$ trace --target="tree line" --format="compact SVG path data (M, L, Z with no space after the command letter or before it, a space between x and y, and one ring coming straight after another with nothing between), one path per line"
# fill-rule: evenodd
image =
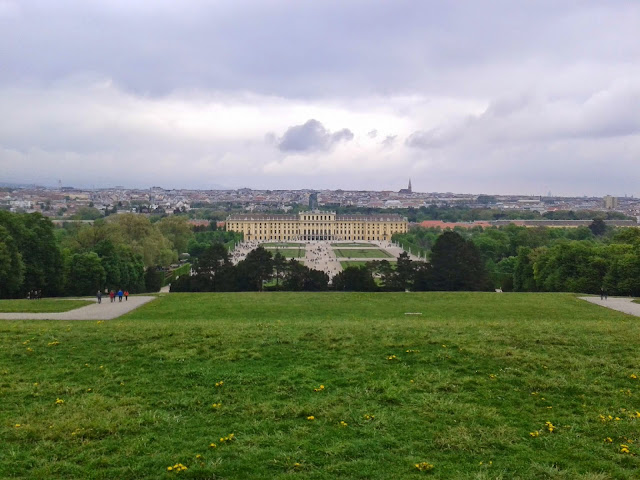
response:
M194 262L192 274L179 277L171 286L171 291L188 292L260 291L323 291L327 290L346 291L373 291L482 290L490 289L491 285L479 251L475 245L454 232L444 232L434 246L430 263L412 261L406 253L401 254L394 264L386 260L369 262L363 266L346 268L335 276L330 284L328 275L324 272L309 268L294 259L287 261L278 251L274 255L260 246L253 250L236 265L232 264L227 249L221 244L215 244L207 248Z
M191 252L195 255L211 243L224 242L229 246L242 239L241 234L215 230L215 225L195 233L185 217L172 216L163 218L155 222L142 215L126 214L112 215L105 219L98 219L92 224L70 222L57 229L48 218L38 213L22 214L0 211L0 298L23 298L36 289L44 296L94 295L98 290L124 289L134 293L160 290L167 268L178 261L179 255Z
M479 251L492 287L501 288L505 291L529 291L599 293L603 287L610 295L640 295L640 228L609 228L600 220L594 220L589 227L567 228L554 228L542 227L530 228L511 225L498 228L455 229L455 233L473 243ZM394 236L394 240L410 245L431 256L436 241L442 233L437 229L413 228L406 234Z

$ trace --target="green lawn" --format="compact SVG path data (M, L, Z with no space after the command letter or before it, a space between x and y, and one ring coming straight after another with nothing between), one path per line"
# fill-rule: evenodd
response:
M333 243L332 242L331 247L337 248L352 247L357 247L355 248L362 247L376 247L376 245L367 243Z
M336 257L341 258L393 258L393 256L384 250L380 249L347 249L333 248Z
M260 244L265 248L300 248L300 247L304 248L304 244L300 243L293 243L286 242L282 243L266 243Z
M340 263L343 269L349 267L358 267L365 266L370 262L364 261L341 261ZM395 269L396 264L394 259L388 263Z
M232 293L231 294L168 294L117 320L101 322L0 321L0 478L43 479L92 478L315 479L632 479L640 472L640 378L640 321L563 294L429 293ZM419 472L414 465L423 461L434 465L432 472ZM179 462L189 468L181 473L166 470ZM621 444L628 445L630 453L621 453Z
M29 313L38 313L65 312L91 304L93 302L86 300L47 299L35 300L17 299L19 300L0 300L0 312L7 313L16 313L20 312Z
M283 256L287 258L301 258L305 256L305 248L266 248L266 250L271 252L274 256L277 251Z

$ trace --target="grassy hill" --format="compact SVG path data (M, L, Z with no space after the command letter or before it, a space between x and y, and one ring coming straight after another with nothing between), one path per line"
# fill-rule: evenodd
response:
M600 308L564 294L424 293L234 293L230 294L169 294L118 320L103 322L0 322L0 478L191 478L206 479L291 478L318 479L355 478L583 479L636 478L640 462L640 329L638 319ZM414 466L425 461L434 469L421 472ZM187 470L172 467L182 463Z

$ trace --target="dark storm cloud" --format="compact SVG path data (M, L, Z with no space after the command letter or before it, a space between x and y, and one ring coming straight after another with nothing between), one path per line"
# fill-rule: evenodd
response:
M325 151L330 150L333 146L342 141L351 141L354 137L353 133L348 129L343 129L333 133L329 132L322 123L314 119L310 119L305 124L289 127L278 143L278 149L283 152L297 152L301 153L315 151Z

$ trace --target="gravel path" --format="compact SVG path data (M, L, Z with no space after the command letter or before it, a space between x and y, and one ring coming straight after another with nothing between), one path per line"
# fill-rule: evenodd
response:
M594 304L619 311L631 315L640 317L640 304L634 303L632 298L626 298L610 297L606 300L602 300L598 297L578 297L580 298Z
M116 302L110 302L108 295L102 299L102 303L99 305L95 299L94 304L72 310L66 312L48 313L0 313L0 320L108 320L116 318L135 309L140 306L155 299L155 296L130 296L128 301L119 302L116 298Z

